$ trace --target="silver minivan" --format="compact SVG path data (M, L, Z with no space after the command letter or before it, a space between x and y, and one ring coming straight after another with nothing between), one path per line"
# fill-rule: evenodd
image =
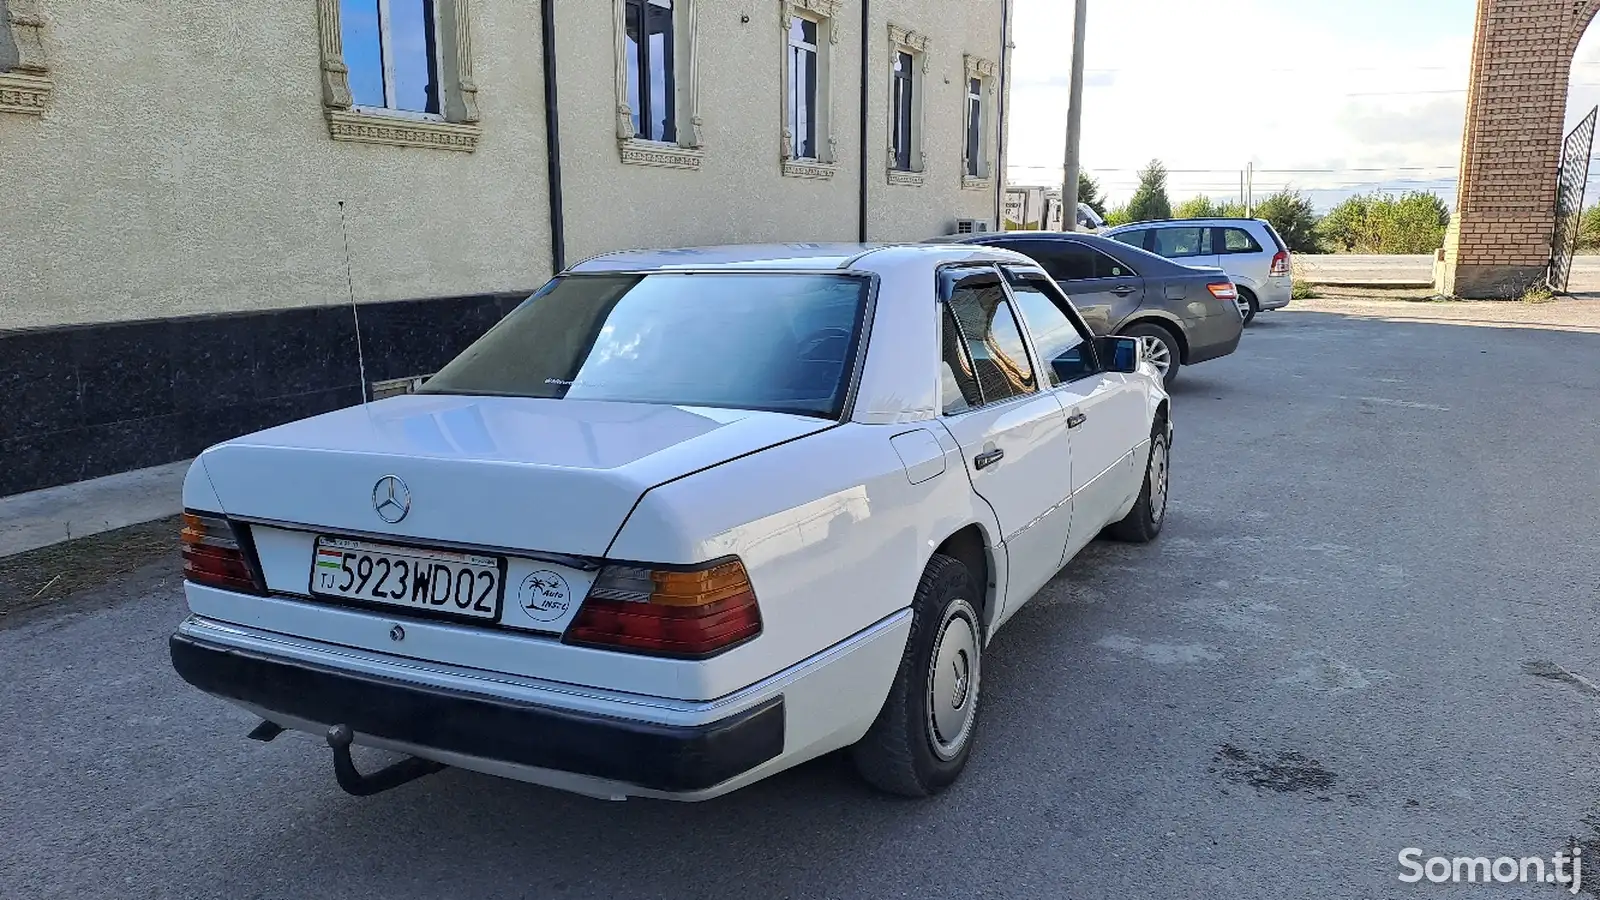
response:
M1160 255L1186 266L1222 268L1238 287L1237 302L1246 325L1261 311L1283 308L1290 303L1292 292L1292 259L1285 243L1270 223L1259 219L1214 218L1144 222L1122 226L1102 232L1102 236Z

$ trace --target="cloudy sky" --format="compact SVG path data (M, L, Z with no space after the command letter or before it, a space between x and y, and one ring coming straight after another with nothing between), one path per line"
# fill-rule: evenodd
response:
M1325 208L1353 191L1429 187L1453 202L1476 0L1089 0L1082 162L1115 202L1127 199L1136 183L1135 170L1154 157L1173 170L1170 193L1176 201L1200 194L1236 198L1240 170L1254 162L1256 196L1287 185L1306 190ZM1009 175L1014 183L1059 183L1067 101L1073 3L1069 0L1017 0ZM1568 118L1576 121L1600 100L1600 28L1592 28L1577 54Z

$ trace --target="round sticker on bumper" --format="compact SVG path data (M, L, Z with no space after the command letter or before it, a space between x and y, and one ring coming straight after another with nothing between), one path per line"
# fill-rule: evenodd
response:
M519 587L519 602L530 617L541 622L553 622L563 617L569 608L571 593L566 580L558 573L548 570L538 570L525 577Z

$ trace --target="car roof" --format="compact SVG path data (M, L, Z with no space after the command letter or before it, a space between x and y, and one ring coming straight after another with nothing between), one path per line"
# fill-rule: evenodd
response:
M910 262L919 257L931 257L930 263L973 260L975 247L965 244L775 243L666 249L617 251L590 258L568 268L569 273L637 272L718 269L743 269L832 270L857 268L870 258L871 264L863 267L876 269L881 264ZM1015 261L1016 253L1000 248L985 248L980 257L1003 261Z
M1177 218L1171 219L1149 220L1117 226L1107 231L1121 231L1136 228L1145 228L1181 224L1223 223L1236 224L1244 223L1267 224L1266 220L1250 217L1201 217L1197 218Z

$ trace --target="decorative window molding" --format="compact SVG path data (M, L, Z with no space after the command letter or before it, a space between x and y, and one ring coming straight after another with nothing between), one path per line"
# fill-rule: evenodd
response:
M46 59L42 37L44 21L33 0L0 0L0 113L7 112L41 116L54 90Z
M784 52L781 68L780 108L781 114L780 170L783 176L807 179L831 179L837 172L837 139L832 128L832 66L833 48L841 38L836 16L843 6L843 0L779 0L779 25ZM804 156L797 152L793 104L799 95L794 79L796 75L794 56L803 49L809 49L815 87L808 112L813 119L814 153ZM795 18L815 23L814 47L805 48L794 41L791 32Z
M929 52L932 41L929 35L891 23L888 27L889 91L886 167L888 184L895 186L923 186L928 163L923 148L924 118L926 76L930 67ZM901 92L900 77L896 73L896 65L903 53L911 57L910 71L901 73L910 83L909 109L905 112L908 145L903 161L897 151L897 132L900 122L895 114L897 95Z
M699 0L672 0L673 53L672 57L674 141L649 140L639 136L634 125L634 110L629 100L629 79L626 0L612 0L616 99L616 135L621 163L699 171L704 155L702 136L704 123L699 109L697 11Z
M341 0L317 0L320 43L321 88L330 137L334 140L470 152L475 150L482 131L472 64L471 0L433 0L434 26L438 41L439 113L415 113L378 107L354 105L350 86L349 69L344 59Z
M993 147L994 117L997 111L995 86L997 67L994 62L969 53L964 55L963 95L966 99L963 105L963 131L961 171L963 189L987 189L992 186L993 170ZM977 165L969 157L971 145L971 131L977 129ZM972 107L974 96L978 99L978 119L974 123ZM978 81L979 89L977 96L971 93L972 81Z

